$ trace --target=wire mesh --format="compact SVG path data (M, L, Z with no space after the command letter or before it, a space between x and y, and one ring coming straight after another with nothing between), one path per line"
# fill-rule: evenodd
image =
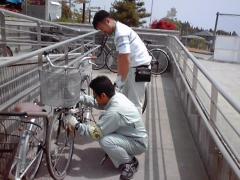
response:
M21 130L21 125L17 118L15 117L8 117L8 118L0 116L0 163L0 178L1 176L5 178L6 178L10 169L16 153L18 144L20 138Z
M40 83L41 81L40 90L40 95L42 103L48 105L56 107L62 106L60 107L67 107L72 106L77 103L79 98L80 92L80 82L81 80L80 75L78 71L66 72L58 72L45 71L47 70L41 71L42 70L39 71L40 75Z

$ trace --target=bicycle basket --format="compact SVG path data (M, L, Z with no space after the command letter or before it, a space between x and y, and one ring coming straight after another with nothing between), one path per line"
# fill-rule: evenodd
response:
M0 179L4 179L9 176L8 175L14 160L16 152L17 152L17 148L20 138L20 133L22 133L18 130L19 124L20 123L15 120L17 119L9 119L9 118L6 120L1 117L0 118L0 163Z
M81 80L79 72L76 70L72 70L67 72L67 73L63 72L59 72L59 73L43 70L39 70L40 76L40 97L41 101L43 104L52 106L57 107L69 107L74 105L78 102L80 93L80 82Z

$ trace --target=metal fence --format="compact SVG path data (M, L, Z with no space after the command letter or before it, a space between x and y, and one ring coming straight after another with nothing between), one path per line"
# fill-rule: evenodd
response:
M174 75L176 80L176 84L179 90L184 103L187 108L187 112L189 120L195 134L195 139L198 143L198 147L201 152L205 164L210 175L211 179L226 179L226 176L215 178L225 170L228 175L227 179L231 179L231 171L223 167L218 167L220 162L224 164L223 159L227 162L237 177L240 178L240 120L240 103L233 98L228 92L224 91L223 87L215 80L212 77L193 55L189 53L187 49L183 46L177 38L173 37L168 37L168 47L171 51L174 62L175 70L179 72ZM218 163L210 162L211 153L219 157L224 157ZM211 172L213 164L218 168L215 172ZM208 131L201 130L201 122L204 126L204 129ZM194 106L197 109L198 113L194 113ZM191 99L191 104L189 100L189 99Z
M95 44L95 36L97 35L97 31L89 32L91 33L83 34L78 30L64 26L15 13L4 10L0 10L1 35L0 40L0 47L3 51L8 46L13 52L13 56L10 57L3 53L0 57L0 111L9 108L17 102L26 101L30 101L39 96L39 75L38 70L44 66L45 61L42 55L44 51L50 52L51 59L57 63L63 64L66 63L74 64L82 57L94 51L98 48ZM52 32L57 32L57 35Z
M31 17L1 9L0 12L0 48L6 48L6 45L11 51L14 57L20 55L18 54L26 53L60 42L71 38L80 35L85 34L81 30L50 22ZM77 46L81 45L81 41L75 41L68 44L68 48L67 51L73 49ZM66 51L63 46L53 49L54 53L62 53ZM4 54L4 53L0 56L9 56L9 54Z

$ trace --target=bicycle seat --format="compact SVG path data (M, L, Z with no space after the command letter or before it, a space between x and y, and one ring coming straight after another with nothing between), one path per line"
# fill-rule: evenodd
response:
M19 103L21 104L17 104L14 109L15 112L21 112L32 113L36 112L35 113L39 112L43 112L44 110L43 108L33 103Z

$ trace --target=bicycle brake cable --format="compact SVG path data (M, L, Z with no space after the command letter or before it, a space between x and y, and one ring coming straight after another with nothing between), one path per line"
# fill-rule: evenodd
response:
M108 39L108 36L104 35L104 36L101 43L100 52L97 56L98 57L102 54L103 50Z

